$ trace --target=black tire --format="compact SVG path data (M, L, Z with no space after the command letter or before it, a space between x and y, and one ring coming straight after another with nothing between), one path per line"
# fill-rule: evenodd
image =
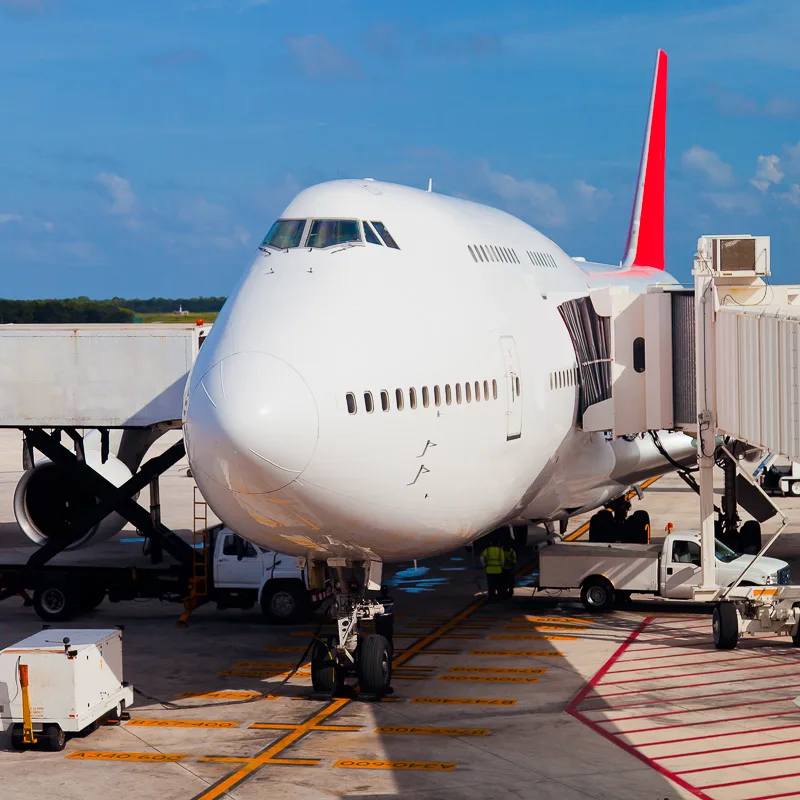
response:
M83 607L85 611L91 611L97 608L103 601L106 595L106 591L105 587L95 585L91 585L84 588L82 600L83 600Z
M272 624L292 624L307 618L310 613L310 608L307 593L302 583L298 581L282 580L275 580L267 583L262 590L260 603L263 613Z
M66 742L66 735L59 725L55 724L48 724L44 726L42 734L38 737L41 745L44 749L53 752L58 752L64 749Z
M800 496L800 481L795 481L790 484L789 489L789 493L793 496L797 497Z
M84 609L82 594L73 588L61 583L54 583L37 589L34 593L33 600L34 610L41 619L46 622L57 622L71 619L80 613Z
M615 601L615 592L613 587L609 581L603 577L595 576L585 580L581 588L581 601L586 609L593 612L598 612L605 613L613 610Z
M16 723L12 725L11 734L11 746L13 750L23 750L26 746L23 739L23 725L20 723Z
M315 640L311 656L311 671L312 685L314 692L327 695L334 696L339 688L341 672L337 667L333 642L333 637L328 636L321 640Z
M619 608L632 603L631 592L627 591L616 591L615 594L615 607Z
M359 682L362 694L379 696L385 694L390 687L392 670L392 653L390 644L385 637L374 633L364 639L360 648L358 670L359 668Z
M717 649L726 650L735 648L738 642L739 634L739 629L738 616L734 604L728 602L718 603L713 612L712 623L714 642Z

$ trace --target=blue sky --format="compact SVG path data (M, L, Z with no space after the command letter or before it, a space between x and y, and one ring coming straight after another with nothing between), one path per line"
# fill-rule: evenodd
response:
M774 279L797 281L796 254L800 245L800 48L800 3L784 0L733 3L635 0L520 0L378 3L349 0L143 0L125 4L98 0L0 0L0 257L6 297L227 294L246 267L269 224L301 187L332 178L369 176L424 187L430 175L437 190L505 208L543 230L571 254L617 263L623 248L657 47L670 53L667 201L667 264L672 273L687 278L697 237L705 233L755 233L772 235Z

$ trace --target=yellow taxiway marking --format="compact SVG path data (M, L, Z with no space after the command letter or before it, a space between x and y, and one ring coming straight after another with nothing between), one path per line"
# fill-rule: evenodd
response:
M307 766L315 766L319 763L321 759L290 759L272 758L268 763L273 764ZM249 763L253 759L243 757L204 756L199 759L200 762L229 763Z
M257 669L282 670L294 668L295 664L290 662L237 662L233 666L238 669Z
M238 677L261 678L284 677L290 670L285 671L269 670L237 670L224 670L219 673L219 677ZM298 677L310 677L310 669L299 669L294 674Z
M522 617L513 617L512 622L552 623L558 624L563 623L569 624L570 623L582 625L592 625L594 621L586 618L564 617L556 617L542 616L526 615Z
M395 668L397 670L406 671L418 671L429 672L434 671L439 668L436 666L424 665L426 666L412 665L402 665Z
M441 635L448 639L476 639L480 637L476 634L467 634L456 632L447 632Z
M342 759L337 761L333 764L333 768L362 769L405 770L438 771L453 771L457 765L457 762L429 762L395 761L357 760Z
M527 677L487 675L483 676L445 675L441 676L437 680L447 681L468 682L497 683L534 683L538 681L538 677Z
M306 648L301 646L272 646L264 648L265 651L278 652L296 652L301 653L305 652Z
M589 629L589 626L583 625L562 625L549 623L545 624L514 624L504 625L502 629L509 631L584 631Z
M233 728L239 725L239 721L224 721L190 720L156 719L138 718L127 721L126 726L153 727L204 728L202 729L215 728Z
M446 705L487 705L510 706L517 703L517 699L479 698L439 698L419 697L413 699L409 702L417 704Z
M375 729L374 733L385 734L432 735L459 736L487 736L492 732L488 729L482 728L459 728L437 727L411 726L382 726Z
M268 723L254 723L249 726L250 729L293 730L299 726L295 724ZM361 726L331 725L317 726L313 730L331 732L356 732L362 730Z
M517 650L486 649L484 650L475 650L471 651L471 655L489 656L503 656L514 657L518 656L527 657L552 657L563 656L563 653L555 651L539 651Z
M544 668L503 668L481 667L457 667L449 668L449 673L496 673L519 674L532 674L537 675L544 674L547 670Z
M177 696L180 698L223 699L250 699L261 696L259 692L237 691L213 691L211 692L184 692ZM276 699L277 695L266 695L263 699ZM186 707L191 709L191 706Z
M576 640L579 637L558 635L522 635L500 634L492 634L489 638L493 640L556 640L561 641Z
M154 763L177 762L187 758L188 754L140 752L102 751L77 751L65 756L69 759L86 760L104 760L134 762L138 763L149 762Z
M431 677L430 675L423 675L409 674L402 672L398 673L394 673L392 677L398 680L420 680L427 679Z

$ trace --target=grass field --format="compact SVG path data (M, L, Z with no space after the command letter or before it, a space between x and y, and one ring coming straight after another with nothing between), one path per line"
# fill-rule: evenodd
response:
M150 323L154 322L163 323L195 323L197 319L201 319L206 323L210 323L215 321L219 312L212 311L210 312L191 312L187 315L182 315L154 313L136 313L136 318L141 320L142 323Z

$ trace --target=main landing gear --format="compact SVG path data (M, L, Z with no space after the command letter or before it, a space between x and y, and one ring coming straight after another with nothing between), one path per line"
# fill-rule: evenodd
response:
M364 572L364 568L348 570L349 576L344 576L345 568L339 568L335 587L337 591L332 609L337 625L337 634L318 638L314 643L311 659L312 685L316 696L328 698L342 691L347 677L357 675L361 698L376 699L392 692L391 685L393 651L393 601L388 597L385 586L381 589L379 598L366 598L366 584L374 585L376 567L374 562L367 571L369 575L367 581L359 580L358 573ZM363 622L374 620L376 633L366 635L360 630Z

